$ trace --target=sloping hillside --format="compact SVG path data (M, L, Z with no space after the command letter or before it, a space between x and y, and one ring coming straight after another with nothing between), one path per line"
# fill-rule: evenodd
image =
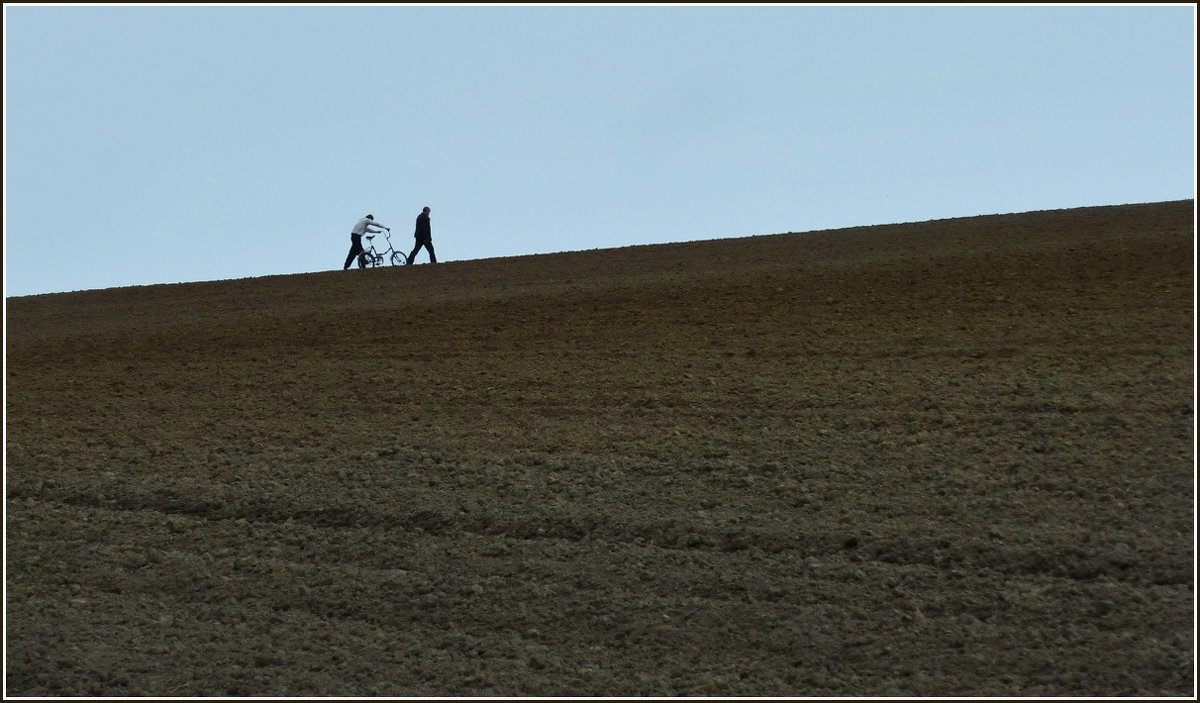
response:
M1194 201L1187 200L523 257L12 298L7 301L6 694L21 696L1194 696Z

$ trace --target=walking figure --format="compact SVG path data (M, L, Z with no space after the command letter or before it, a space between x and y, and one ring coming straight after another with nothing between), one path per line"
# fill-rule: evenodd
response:
M351 264L364 250L361 243L362 235L369 233L373 234L381 232L385 229L390 232L391 228L373 220L373 214L368 214L355 224L350 235L351 239L351 247L344 264L343 270L347 270ZM363 261L360 257L358 264L360 269L365 267ZM378 227L382 229L372 229L372 226Z
M427 205L416 218L416 225L414 235L415 241L415 245L408 259L407 264L412 264L418 251L423 247L428 251L431 263L437 263L431 236L431 228L429 216L431 209Z

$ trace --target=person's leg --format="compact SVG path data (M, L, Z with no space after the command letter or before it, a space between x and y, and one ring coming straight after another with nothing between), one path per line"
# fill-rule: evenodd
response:
M352 243L344 265L344 270L348 269L358 254L363 251L361 244L361 237L357 235L351 234L351 241Z
M431 241L424 243L430 255L430 263L436 263L437 261L433 246Z
M411 265L414 262L415 258L421 247L421 243L417 242L408 257L407 264Z

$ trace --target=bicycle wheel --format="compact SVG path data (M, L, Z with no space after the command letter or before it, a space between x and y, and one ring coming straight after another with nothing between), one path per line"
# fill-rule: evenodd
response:
M360 268L365 268L373 266L374 264L373 260L365 254L359 254L358 259Z
M392 265L403 265L407 264L407 257L402 253L397 251L392 253L391 260Z

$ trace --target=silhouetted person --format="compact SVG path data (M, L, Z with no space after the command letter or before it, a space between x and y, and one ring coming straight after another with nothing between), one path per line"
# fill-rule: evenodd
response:
M368 214L355 224L350 235L351 239L351 245L350 250L344 265L343 270L347 270L356 257L364 251L361 243L361 239L364 234L369 233L373 234L381 232L384 228L390 232L390 227L374 221L372 214ZM359 268L364 268L362 260L359 260ZM383 229L371 229L372 225Z
M416 218L416 225L414 235L415 241L415 245L411 253L408 257L407 264L412 264L419 250L423 247L428 251L431 263L437 262L431 237L431 229L429 217L431 210L427 205Z

